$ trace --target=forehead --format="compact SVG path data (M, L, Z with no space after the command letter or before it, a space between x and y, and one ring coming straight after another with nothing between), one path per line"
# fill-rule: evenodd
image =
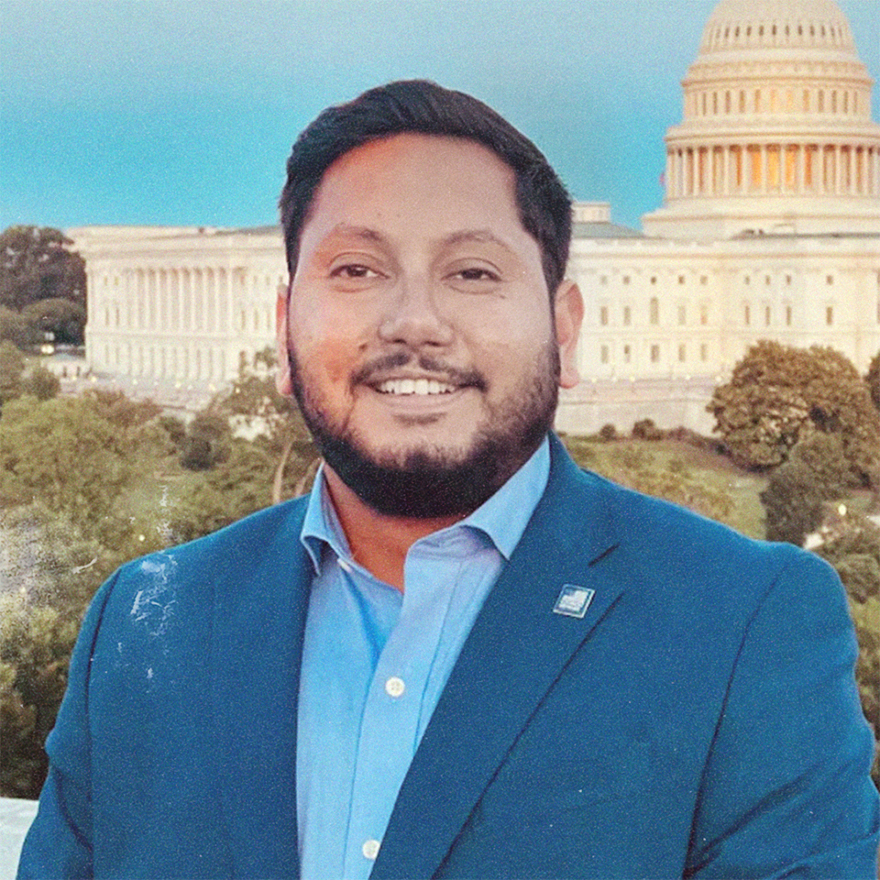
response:
M421 232L475 228L490 228L525 237L537 246L522 226L515 196L516 182L513 170L492 151L475 142L460 138L406 133L374 141L351 150L338 159L327 169L315 194L303 228L303 238L324 234L335 225L346 224L393 229L415 235ZM412 228L414 218L418 225Z

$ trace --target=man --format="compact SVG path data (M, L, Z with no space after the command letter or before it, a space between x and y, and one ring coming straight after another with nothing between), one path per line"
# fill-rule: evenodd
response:
M279 302L280 389L295 395L326 461L309 497L264 511L198 542L126 565L100 591L83 626L62 711L47 745L52 769L22 858L21 877L416 877L873 877L878 839L877 795L867 776L873 742L860 712L852 672L856 648L841 586L825 563L792 547L754 543L718 525L579 471L550 432L558 387L576 383L575 348L583 307L580 292L564 276L570 233L570 200L541 153L494 112L470 97L420 81L383 86L322 114L295 143L280 206L290 269L290 288Z

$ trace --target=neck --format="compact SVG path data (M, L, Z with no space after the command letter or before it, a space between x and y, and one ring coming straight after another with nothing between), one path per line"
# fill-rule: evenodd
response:
M389 516L379 513L362 501L338 476L329 466L325 465L324 472L328 488L339 521L354 559L375 577L403 592L404 588L404 566L408 549L419 539L442 529L464 518L464 514L430 519Z

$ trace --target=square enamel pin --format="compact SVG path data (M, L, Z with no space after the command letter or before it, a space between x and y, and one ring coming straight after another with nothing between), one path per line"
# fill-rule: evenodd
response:
M571 584L565 584L553 608L554 613L580 619L584 617L595 594L595 590Z

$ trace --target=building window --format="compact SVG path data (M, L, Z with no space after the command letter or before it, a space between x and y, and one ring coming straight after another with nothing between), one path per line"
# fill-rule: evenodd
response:
M652 285L656 285L657 283L657 277L655 276L651 276L650 279L650 284Z
M622 279L623 284L625 285L629 285L630 283L630 276L628 275L624 275Z
M630 326L631 322L631 306L627 305L623 307L623 324L626 326Z
M750 277L747 275L743 277L743 284L747 287L750 283Z
M649 304L649 320L650 324L655 325L659 324L659 301L657 297L652 297Z
M652 363L657 363L660 359L660 346L657 344L652 344L650 348L650 359Z
M828 305L830 306L826 306L826 312L825 316L826 320L826 325L832 326L834 322L834 311L833 306Z
M705 286L708 282L708 279L706 275L702 275L700 278L700 284Z
M685 276L683 275L679 275L678 278L678 284L680 285L684 285L685 283Z
M601 276L600 277L600 284L603 285L607 285L608 281L608 280L607 276L603 275Z
M700 324L704 326L708 324L708 304L702 303L700 307Z
M607 327L609 314L607 305L602 305L600 308L600 324Z
M792 282L792 278L791 274L786 274L785 277L785 285L790 287Z
M609 349L607 345L601 345L600 355L601 363L606 365L609 361Z
M686 345L682 342L678 347L678 361L682 363L686 361Z
M765 326L770 326L771 322L771 308L769 305L765 305L764 314L764 319Z
M792 324L793 310L791 304L786 304L785 311L785 318L786 326L791 326Z
M833 275L827 275L826 278L826 285L830 286L834 284L834 279Z
M746 326L750 326L750 307L748 304L744 304L743 313L743 319Z
M765 275L765 286L770 286L771 282L771 276L769 275Z
M631 362L631 345L625 345L623 349L624 361L627 364Z
M678 323L680 326L686 324L686 306L683 304L679 304L677 314L678 319Z
M707 361L708 357L708 347L706 343L701 343L700 348L700 357L703 362Z

